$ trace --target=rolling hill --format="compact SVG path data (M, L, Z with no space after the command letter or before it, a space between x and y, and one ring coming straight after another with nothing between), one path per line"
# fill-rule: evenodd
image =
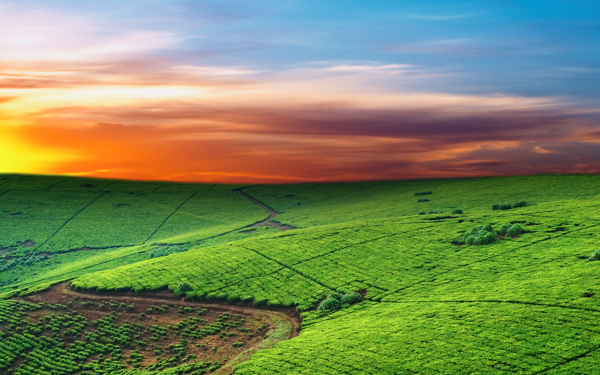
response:
M595 374L600 354L600 330L596 326L600 313L600 263L589 258L599 248L600 175L557 175L360 183L241 186L120 181L50 176L0 175L0 291L3 301L0 322L2 333L0 372L58 374L95 372L132 374L232 372L239 374ZM199 322L184 313L170 317L166 311L146 313L168 328L164 346L150 351L153 323L140 316L136 298L169 299L175 308L213 306L214 318ZM281 325L248 314L249 329L220 310L225 306L246 311L281 311L301 321L301 330L256 351ZM222 366L240 353L229 350L223 357L202 355L201 340L217 334L229 349L234 345L254 347L230 366ZM110 326L110 340L96 345L90 323L71 323L75 315L79 321L97 319L99 327ZM55 293L57 285L72 293L76 310L38 296ZM47 307L52 306L66 325L52 333L53 341L45 341L42 319L58 316ZM319 308L323 300L358 291L363 301L356 303L334 303L334 309ZM107 296L105 311L80 305L85 298ZM55 361L42 366L31 356L37 350L46 350ZM110 310L109 299L127 297L133 301L131 311L119 305ZM134 312L141 325L135 345Z

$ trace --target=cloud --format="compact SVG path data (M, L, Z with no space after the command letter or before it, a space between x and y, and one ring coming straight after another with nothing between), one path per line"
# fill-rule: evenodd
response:
M15 97L0 97L0 104L11 101L12 100L17 98Z
M0 61L13 63L40 62L59 62L63 63L108 61L117 58L122 60L126 57L146 55L180 46L186 37L171 29L133 28L112 24L110 20L66 11L47 8L35 9L3 3L0 7L0 22L2 29L0 36Z
M37 113L35 123L21 129L21 135L33 147L40 146L69 151L78 158L54 163L50 173L89 173L95 176L198 181L249 182L334 181L514 174L569 172L585 170L594 171L600 168L599 133L600 122L595 114L581 114L564 105L548 105L547 101L537 101L538 105L512 106L507 98L487 98L487 105L495 104L496 110L469 108L459 98L454 98L456 108L446 104L443 112L432 102L428 108L362 108L340 105L298 104L294 106L255 106L169 102L159 106L85 107L58 108ZM95 119L110 119L116 122L99 122L88 126Z

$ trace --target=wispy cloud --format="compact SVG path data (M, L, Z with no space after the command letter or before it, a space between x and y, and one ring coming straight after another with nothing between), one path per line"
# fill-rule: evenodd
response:
M101 9L94 3L79 2L73 7L25 6L14 1L0 4L0 170L28 171L136 178L260 182L377 179L490 174L593 170L599 169L600 118L597 102L560 94L516 94L505 80L527 70L515 70L503 75L483 65L468 65L465 60L505 61L499 58L543 57L532 71L562 77L592 77L596 71L592 64L569 60L568 66L539 65L564 47L524 33L510 38L469 31L451 32L450 26L481 20L465 8L438 8L436 15L416 7L401 21L388 22L376 14L380 24L361 27L362 13L350 10L337 18L324 12L319 20L300 2L281 2L275 5L284 17L268 8L272 2L158 1L151 8L142 2L129 2L122 7ZM488 87L472 91L462 90L483 77L495 81ZM532 80L535 87L544 82Z
M20 128L20 136L34 148L43 145L78 157L54 162L49 170L55 173L83 173L93 171L90 175L154 179L200 180L228 182L265 182L415 178L438 176L456 176L574 171L573 160L577 161L577 171L585 165L591 170L599 167L598 145L586 146L600 141L597 131L600 121L595 115L583 113L558 99L497 96L460 96L444 94L413 94L381 93L376 99L371 95L360 105L361 93L341 95L335 98L329 93L306 100L306 92L286 93L271 90L267 85L229 94L225 100L199 100L193 95L178 101L153 100L149 98L115 106L97 103L89 106L48 108L31 114L28 126Z

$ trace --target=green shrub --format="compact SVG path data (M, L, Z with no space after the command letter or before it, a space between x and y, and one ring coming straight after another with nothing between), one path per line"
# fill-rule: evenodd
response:
M465 234L464 239L464 243L472 245L483 245L492 243L497 240L497 235L489 224L475 227Z
M344 295L343 293L337 291L332 293L327 297L331 297L337 299L338 301L342 299Z
M424 215L427 213L422 211L417 214L419 215Z
M361 295L357 292L346 293L341 299L340 302L342 305L345 304L353 305L362 301L362 299Z
M179 296L185 295L186 293L187 292L192 290L192 288L189 284L184 282L185 283L181 283L176 287L175 294Z
M455 209L451 211L451 214L463 214L463 210L461 209Z
M333 311L338 310L342 307L341 306L340 300L331 296L329 296L324 300L322 301L318 308L318 310L328 310Z
M237 342L232 343L232 347L236 348L244 346L244 342L237 341Z
M508 210L514 208L523 207L527 205L527 201L520 201L512 204L508 203L506 203L496 204L492 205L492 210Z
M499 233L500 234L505 236L514 237L525 232L522 226L518 224L505 224L500 228Z
M322 301L317 310L327 310L334 311L362 301L362 298L360 294L356 292L352 292L344 294L336 291L330 294L326 299Z
M426 202L430 201L429 199L425 198L421 198L417 200L419 201L417 202Z
M600 259L600 249L597 249L599 250L595 250L588 258L588 261L599 261Z
M150 258L154 258L163 257L171 254L183 252L187 251L188 249L183 247L177 246L162 246L151 250L149 254Z
M432 194L432 191L423 191L421 192L415 192L414 195L417 196L427 195Z

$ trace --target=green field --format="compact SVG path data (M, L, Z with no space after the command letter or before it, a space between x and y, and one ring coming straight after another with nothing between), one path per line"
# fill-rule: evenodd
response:
M21 305L15 307L13 299L47 289L51 285L67 281L80 293L164 293L165 288L198 303L216 302L270 309L296 308L303 320L299 336L253 354L250 359L230 367L238 374L595 374L600 356L600 329L595 324L600 317L600 262L587 259L600 247L600 175L558 175L361 183L239 186L120 181L44 176L0 175L0 293L5 300L0 313L1 336L22 334L32 322ZM120 356L104 360L124 374L155 374L157 366L131 367L130 349L123 348ZM317 307L329 294L356 292L363 294L363 301L352 305L341 303L333 311ZM270 216L264 209L238 193L239 189L279 213L273 220L298 229L284 231L266 226L252 226ZM194 367L178 359L163 367L172 373L208 373L221 370L208 365ZM91 372L76 355L69 366L53 365L50 375ZM3 354L7 370L17 374L31 349L23 349L22 356ZM69 341L60 350L71 351Z

